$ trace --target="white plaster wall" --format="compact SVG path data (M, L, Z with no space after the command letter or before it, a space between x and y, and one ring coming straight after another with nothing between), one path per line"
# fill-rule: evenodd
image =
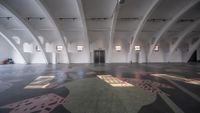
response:
M9 47L9 45L1 36L0 41L0 60L1 62L6 59L9 58L13 57L12 56L13 49L12 49L10 45Z
M89 63L89 59L87 55L88 53L86 51L85 45L84 45L79 42L75 42L77 43L71 43L69 46L68 51L69 49L70 62L73 63ZM84 46L83 49L83 51L78 52L77 49L77 45L80 45Z
M24 64L24 61L23 61L21 56L20 56L18 52L15 51L12 47L13 46L10 46L8 42L4 39L1 37L0 38L0 63L1 65L2 61L8 58L12 58L16 64L17 63Z
M153 51L151 56L149 58L148 62L157 62L155 63L160 62L165 62L164 59L163 51L161 50L157 51Z
M43 56L42 52L35 52L31 53L31 63L46 63Z
M24 60L22 58L19 54L18 52L14 51L14 49L11 50L13 50L12 55L12 57L11 57L14 61L15 63L20 64L25 64Z
M59 63L68 63L66 56L67 55L63 52L57 52L56 55L56 62Z
M175 51L174 52L172 55L170 60L168 61L173 62L183 62L183 59L181 54L182 54L180 50L178 49Z
M130 43L129 40L130 42L129 36L130 38L130 34L127 32L115 32L114 36L113 43L111 59L111 63L125 63L127 62L129 47ZM119 52L115 50L115 46L121 46L121 51L119 51Z
M112 63L126 63L127 62L126 58L127 60L127 52L123 50L119 52L118 52L114 50L112 54L112 61L111 59Z
M68 46L67 48L69 53L70 63L93 63L93 54L94 50L96 50L100 49L105 50L105 54L106 62L108 62L107 59L109 39L109 31L88 31L88 34L90 42L90 59L88 59L87 54L88 54L84 48L82 52L78 52L76 48L77 44L78 45L88 46L83 43L84 38L81 32L80 31L77 35L76 33L72 33L69 35L67 35L71 38L68 40ZM111 63L129 63L127 60L129 48L130 39L126 38L130 35L126 33L116 33L113 41L113 45L111 58ZM42 36L46 36L44 38L44 43L42 44L46 44L47 42L51 44L50 50L53 50L51 51L44 51L47 52L47 57L50 63L52 63L56 60L56 63L68 63L64 51L60 52L56 52L56 45L61 45L61 43L54 40L54 38L57 38L57 35L48 34L49 32L45 31ZM149 59L148 57L148 62L166 62L165 58L168 51L168 46L163 46L165 47L160 47L160 50L156 52L154 51L153 51L152 55ZM45 63L45 61L43 57L41 52L37 52L35 49L35 44L33 44L33 52L31 53L26 53L30 59L29 63ZM12 57L14 58L16 62L21 63L21 60L19 55L5 42L5 44L2 40L0 43L4 43L0 45L0 46L8 48L7 50L12 51L12 54L0 54L1 57L0 60L8 57ZM182 51L176 51L178 52L174 52L171 58L170 62L182 62L183 57ZM147 53L145 53L144 48L142 44L138 44L141 45L141 51L139 52L139 56L138 63L142 63L146 62L146 57ZM133 63L136 62L136 54L135 50L133 50L132 61ZM122 49L120 52L116 52L115 47L117 45L121 45ZM4 53L5 53L5 49L0 50ZM200 49L199 52L199 57L198 57L200 60ZM53 53L55 53L55 57L52 56ZM49 36L49 39L46 38Z
M145 49L142 49L139 54L140 58L139 56L139 63L146 63L147 61L147 56L148 54L143 50Z
M94 50L100 50L98 49L105 50L105 58L106 62L108 62L107 59L108 45L109 41L108 43L109 36L109 32L108 31L106 32L101 31L103 32L94 32L90 31L89 33L88 31L88 35L90 39L90 49L91 57L90 61L91 63L95 62L93 60L93 56Z

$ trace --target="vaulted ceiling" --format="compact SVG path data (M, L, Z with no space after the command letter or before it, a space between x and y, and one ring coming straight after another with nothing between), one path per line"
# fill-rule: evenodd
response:
M16 36L20 38L22 42L34 43L40 46L43 51L46 51L43 43L39 37L43 37L44 42L54 43L63 45L65 49L65 53L69 60L70 54L69 45L73 43L84 45L86 52L90 57L90 44L98 40L102 40L99 42L105 43L109 53L111 54L114 45L123 45L125 49L130 56L134 45L144 45L144 46L153 44L154 46L158 44L161 45L166 42L171 42L176 43L175 48L183 46L188 43L188 39L199 38L200 32L200 4L199 0L1 0L0 11L0 28L4 29ZM150 47L149 54L151 54L152 48ZM47 57L46 53L44 52L43 56ZM112 56L108 56L108 58Z

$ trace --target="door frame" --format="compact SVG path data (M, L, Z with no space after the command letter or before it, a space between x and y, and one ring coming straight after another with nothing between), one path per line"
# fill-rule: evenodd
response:
M93 53L93 63L96 64L104 64L105 62L105 57L106 59L105 55L105 50L100 49L98 50L94 50ZM102 52L104 53L103 56L104 62L101 62L101 55L99 55L99 56L98 62L94 62L96 61L96 55L95 57L96 53L94 52L99 52L99 54Z

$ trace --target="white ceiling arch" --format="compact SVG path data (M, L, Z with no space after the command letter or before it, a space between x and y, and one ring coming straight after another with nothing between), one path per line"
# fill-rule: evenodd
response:
M188 62L190 58L194 52L196 49L197 51L197 49L200 45L200 38L192 45L184 58L184 62Z
M12 35L12 33L0 26L0 32L1 30L0 34L13 48L20 56L24 62L24 63L28 64L26 63L29 63L29 60L28 59L22 50L20 46L16 44L17 43L13 41L15 40L9 39L13 36L15 35Z
M185 13L191 8L199 2L199 0L190 0L192 1L181 9L183 10L181 10L168 22L165 26L161 28L161 30L156 33L154 42L153 43L149 50L148 57L149 59L150 57L151 56L154 49L154 48L163 35L163 34L167 32L172 25Z
M45 63L49 63L48 59L47 58L47 54L45 52L45 47L42 45L37 36L39 36L38 33L34 30L35 29L31 27L33 26L30 26L28 22L25 21L27 20L25 20L14 10L10 7L2 0L0 0L0 6L4 8L6 10L11 14L12 14L12 16L16 18L21 25L23 25L23 26L26 30L29 34L30 33L31 36L33 40L41 49L42 55L45 62Z
M87 55L88 59L88 62L90 62L90 45L89 40L88 31L86 23L85 15L82 2L81 0L75 0L77 1L77 5L79 10L80 16L80 20L82 24L83 28L84 38L85 39L84 42L84 48L86 48Z
M114 10L111 22L111 29L109 33L110 34L108 44L108 55L107 59L108 57L108 62L110 63L112 58L112 54L113 44L113 40L115 32L117 22L119 10L120 10L120 6L119 2L116 2L116 8L115 6Z
M154 10L157 5L158 5L159 1L160 0L155 0L151 5L144 15L137 28L135 32L133 31L131 35L131 37L133 37L132 41L130 45L130 49L128 54L128 58L127 58L129 62L131 60L132 56L133 47L134 47L136 40L140 37L138 37L140 33L143 28L143 27L145 24L147 20Z
M170 59L170 58L174 52L179 46L182 41L183 41L187 34L188 34L194 30L199 24L200 26L200 19L198 20L189 26L188 28L181 32L177 40L173 45L171 49L168 54L167 59L168 62Z
M63 33L61 32L63 32L60 27L56 22L53 16L48 9L46 5L45 7L45 3L40 0L35 0L42 10L46 16L50 21L54 27L57 33L58 33L58 37L59 37L64 47L63 50L64 48L65 56L66 58L68 63L70 63L70 60L67 47L67 43L64 38L65 37Z

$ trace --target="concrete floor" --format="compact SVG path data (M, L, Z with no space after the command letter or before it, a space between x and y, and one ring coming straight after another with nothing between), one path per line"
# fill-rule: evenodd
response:
M33 65L0 65L0 113L200 113L200 64L181 64L175 63L173 64L107 64L103 65L85 64L72 64L68 65L64 64L52 65L42 65L37 64Z

